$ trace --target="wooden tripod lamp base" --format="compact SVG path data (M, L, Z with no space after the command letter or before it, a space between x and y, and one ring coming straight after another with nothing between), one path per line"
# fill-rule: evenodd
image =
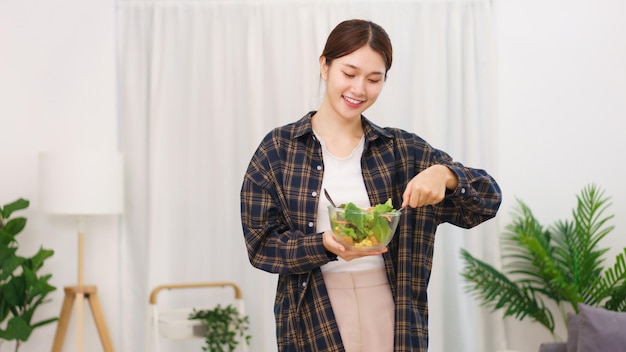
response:
M85 299L88 300L102 345L105 352L113 352L114 350L105 321L101 305L97 294L97 290L96 286L70 286L64 288L65 294L60 317L58 323L53 345L52 352L61 352L71 316L73 306L76 302L78 314L78 319L81 320L83 304ZM78 333L79 343L78 351L82 351L82 331ZM78 321L77 326L81 326L83 321Z

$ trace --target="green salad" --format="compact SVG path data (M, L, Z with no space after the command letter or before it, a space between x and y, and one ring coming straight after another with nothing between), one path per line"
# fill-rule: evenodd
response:
M365 209L359 207L352 203L343 204L338 207L345 211L336 211L331 206L330 211L330 217L332 229L338 241L349 246L359 248L376 247L387 243L395 230L397 224L399 213L395 211L390 198L387 202Z

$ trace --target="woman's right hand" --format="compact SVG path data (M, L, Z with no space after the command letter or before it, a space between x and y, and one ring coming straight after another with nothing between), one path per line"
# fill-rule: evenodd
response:
M387 246L379 250L359 250L347 248L337 241L332 231L328 230L322 234L323 238L323 244L326 250L327 250L347 261L357 258L374 255L379 255L388 251Z

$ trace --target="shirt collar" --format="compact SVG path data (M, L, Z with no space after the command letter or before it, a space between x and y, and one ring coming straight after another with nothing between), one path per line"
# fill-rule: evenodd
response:
M361 119L366 141L374 140L381 136L391 138L394 136L389 131L373 123L365 117L366 116L361 115ZM296 139L308 134L312 134L313 132L311 120L312 116L317 112L315 111L310 111L308 113L295 123L294 133L294 137Z

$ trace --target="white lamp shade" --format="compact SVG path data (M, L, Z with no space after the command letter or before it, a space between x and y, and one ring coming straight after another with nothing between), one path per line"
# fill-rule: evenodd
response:
M80 215L119 214L123 212L124 206L123 175L123 159L121 153L114 151L77 151L73 152L53 152L41 153L39 157L39 172L41 209L46 213L57 214Z

